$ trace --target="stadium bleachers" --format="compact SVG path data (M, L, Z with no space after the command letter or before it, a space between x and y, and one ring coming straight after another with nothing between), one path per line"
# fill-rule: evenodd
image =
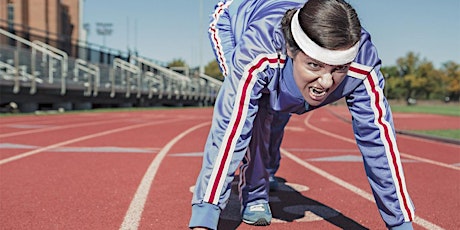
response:
M97 63L70 56L65 52L40 41L29 41L0 28L0 39L10 42L0 42L0 105L4 108L13 103L17 105L20 112L32 112L40 110L74 110L98 108L125 107L145 107L161 105L184 106L201 106L212 105L222 82L201 73L191 74L184 74L173 70L142 57L130 55L128 59L115 58L109 63ZM3 108L2 112L9 111Z

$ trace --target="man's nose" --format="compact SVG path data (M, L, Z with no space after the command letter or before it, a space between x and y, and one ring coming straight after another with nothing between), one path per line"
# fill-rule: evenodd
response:
M321 75L319 79L318 80L319 84L324 88L328 88L332 86L333 82L332 74L330 73L326 73L322 75Z

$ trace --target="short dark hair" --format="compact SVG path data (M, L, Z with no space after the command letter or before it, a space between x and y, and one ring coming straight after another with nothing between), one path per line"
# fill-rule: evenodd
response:
M327 49L336 50L351 47L359 41L361 32L361 26L360 21L356 12L352 6L343 0L308 0L300 10L299 15L299 22L301 27L310 39L320 46ZM291 21L297 9L291 9L286 12L281 23L286 42L294 55L301 50L293 38L291 30Z

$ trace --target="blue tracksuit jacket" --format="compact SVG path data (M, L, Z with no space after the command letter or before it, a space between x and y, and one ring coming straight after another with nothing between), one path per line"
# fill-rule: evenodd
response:
M389 228L412 221L414 217L414 208L407 191L394 130L391 111L383 93L384 79L380 71L381 61L367 31L362 28L359 53L349 69L347 76L334 92L318 107L309 106L303 98L292 77L292 61L286 54L285 42L281 29L281 20L287 10L302 7L306 0L236 0L219 2L212 15L209 30L210 40L222 72L226 77L216 100L212 125L205 148L202 169L197 180L192 201L192 215L189 227L204 226L212 229L216 228L220 212L225 206L230 194L231 183L238 166L245 156L251 140L254 122L259 109L260 98L269 97L268 104L272 110L289 113L302 114L345 97L353 120L353 129L357 144L362 154L366 173L382 218Z

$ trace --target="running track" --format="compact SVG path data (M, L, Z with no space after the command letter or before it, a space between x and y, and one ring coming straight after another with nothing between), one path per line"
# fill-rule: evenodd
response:
M212 108L185 108L187 109L149 110L130 112L109 112L69 113L57 115L31 115L0 118L0 229L92 229L187 229L190 213L191 190L201 165L202 151L210 125ZM233 192L227 207L222 214L218 229L385 229L374 203L369 186L365 177L360 155L354 142L350 124L343 121L350 118L345 108L340 106L331 106L300 116L294 115L288 125L282 147L283 157L278 177L282 184L279 191L271 193L271 207L275 219L269 227L253 227L239 222L237 193ZM458 213L460 206L460 146L399 135L398 139L408 188L416 207L415 229L460 229L460 217ZM460 128L459 118L414 114L394 114L396 126L406 129L441 128Z

